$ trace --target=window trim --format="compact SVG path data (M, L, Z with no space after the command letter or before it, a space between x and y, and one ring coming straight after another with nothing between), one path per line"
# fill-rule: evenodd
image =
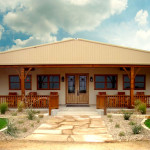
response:
M136 89L135 86L135 78L134 81L134 90L146 90L146 75L144 74L139 74L135 76L144 76L144 82L141 82L142 83L144 83L144 88L140 88ZM130 88L124 88L124 83L128 83L128 82L124 82L124 77L129 75L125 74L123 76L123 90L130 90ZM136 82L139 83L141 83L140 82ZM129 83L130 83L131 82L129 82Z
M20 88L19 89L11 89L11 87L10 84L11 82L10 82L10 78L11 76L18 76L19 77L19 75L9 75L8 79L9 78L9 83L8 84L9 84L9 90L12 90L13 91L13 90L21 90L21 81L20 78L19 78L19 82L16 82L16 83L20 83ZM30 82L27 82L31 84L30 89L25 89L25 90L32 90L32 75L27 75L27 76L30 76ZM15 82L14 83L15 83Z
M60 90L60 85L61 87L60 82L60 74L37 74L37 90ZM38 76L47 76L48 77L48 81L44 83L48 83L48 88L44 89L38 88ZM58 76L59 78L59 82L55 82L55 83L59 83L59 88L52 88L54 89L50 88L50 84L49 77L51 76ZM54 82L53 81L53 83L54 83Z
M118 74L94 74L94 90L118 90ZM116 76L116 88L107 88L107 76ZM99 83L97 82L96 82L95 78L96 80L96 76L104 76L105 78L105 83L104 81L105 85L105 88L96 88L96 83Z

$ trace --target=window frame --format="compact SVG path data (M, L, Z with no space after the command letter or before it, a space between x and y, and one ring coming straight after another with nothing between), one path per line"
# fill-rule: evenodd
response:
M144 82L135 82L135 78L134 81L134 90L145 90L146 88L146 75L144 74L139 74L135 76L144 76ZM135 83L144 83L144 88L140 88L136 89L135 87ZM124 83L131 83L129 82L124 82L124 77L129 75L125 74L123 76L123 90L130 90L130 88L124 88Z
M94 90L118 90L118 75L116 74L94 74ZM107 88L107 83L111 83L109 82L107 82L107 76L116 76L116 88ZM104 76L105 80L105 82L96 82L96 76ZM96 83L105 83L105 88L96 88Z
M9 75L9 90L21 90L21 81L19 75ZM11 85L10 78L11 76L18 76L19 77L19 82L13 82L13 83L20 83L20 88L19 89L11 89L11 86L10 85ZM30 89L25 89L25 90L32 90L32 75L27 75L27 77L30 76L30 82L27 82L27 83L30 83L31 84ZM25 83L26 83L26 82Z
M60 74L38 74L37 77L37 90L60 90ZM47 76L48 80L48 81L44 83L48 83L48 88L42 89L43 88L39 88L38 83L38 76ZM50 76L58 76L59 78L59 82L50 82ZM50 88L50 83L59 83L59 88Z

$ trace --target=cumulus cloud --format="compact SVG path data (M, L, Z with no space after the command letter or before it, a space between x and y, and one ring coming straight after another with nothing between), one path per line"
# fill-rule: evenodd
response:
M55 36L51 36L48 34L46 35L43 36L43 37L36 35L37 36L32 36L25 40L18 39L14 40L15 45L14 45L9 49L18 49L23 47L27 47L41 44L46 43L55 42L56 41L56 37Z
M138 25L142 26L147 24L148 20L147 22L148 15L148 12L145 10L141 10L139 11L138 11L135 17L135 21L139 24Z
M0 0L0 12L11 11L17 8L22 8L23 6L24 1L18 0Z
M104 20L108 18L112 15L117 14L123 11L127 6L127 0L105 0L107 1L101 0L82 0L84 1L78 0L75 1L71 0L57 0L53 1L43 0L24 0L23 6L22 9L17 9L16 11L12 11L5 15L4 18L4 23L11 28L16 31L30 34L34 35L38 33L39 34L49 33L52 34L57 34L57 33L60 28L72 34L73 34L80 31L90 31L94 29L96 27Z

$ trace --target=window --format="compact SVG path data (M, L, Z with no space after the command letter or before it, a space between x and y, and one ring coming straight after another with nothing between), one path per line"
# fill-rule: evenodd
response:
M117 89L117 75L95 75L95 79L94 77L95 81L95 90L113 90Z
M38 75L37 78L37 82L38 90L59 90L60 88L60 75Z
M134 87L135 90L145 90L145 75L136 75L134 83L135 84ZM123 89L125 90L129 90L130 88L130 80L128 76L129 75L124 75L123 78Z
M18 75L10 75L9 78L9 89L12 90L20 90L21 88L21 81ZM25 89L27 90L31 90L31 75L28 75L25 80Z

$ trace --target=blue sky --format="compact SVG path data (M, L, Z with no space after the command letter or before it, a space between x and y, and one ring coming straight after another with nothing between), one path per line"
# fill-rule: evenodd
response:
M0 0L0 51L4 51L10 49L15 49L48 43L59 41L71 38L81 38L96 41L118 45L140 49L150 50L150 8L150 0L84 0L22 0Z

